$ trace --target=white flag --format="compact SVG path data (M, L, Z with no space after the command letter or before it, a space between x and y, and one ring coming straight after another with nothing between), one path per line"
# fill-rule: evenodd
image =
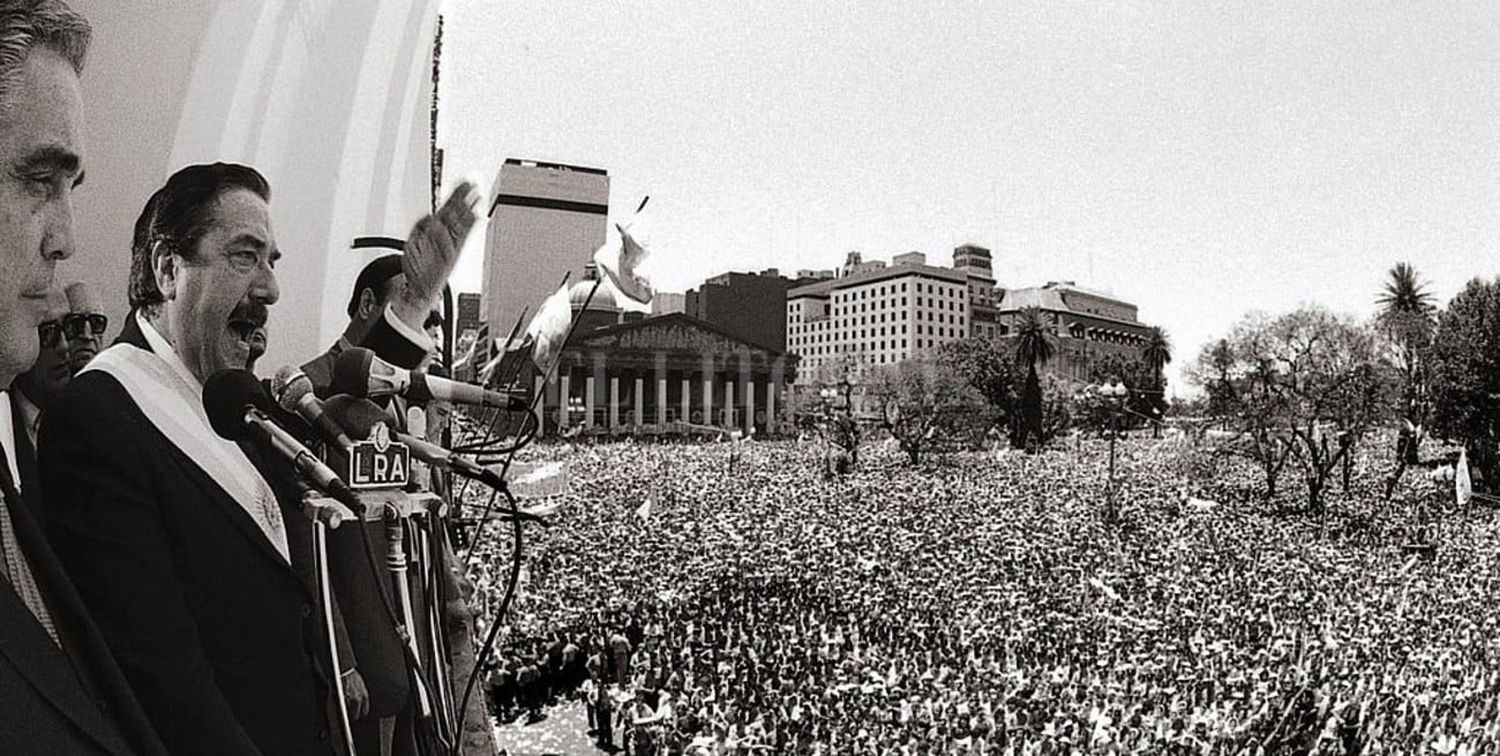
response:
M606 242L595 252L593 260L610 284L623 296L640 305L649 304L654 296L652 285L639 271L639 267L649 254L648 248L637 239L633 231L634 227L615 224L616 234L610 234Z
M1473 495L1473 491L1466 449L1462 449L1455 470L1455 490L1457 503L1460 507L1468 504Z
M543 371L550 371L562 349L570 327L572 314L568 288L566 284L561 287L543 303L529 324L526 333L534 345L532 356L533 362Z
M649 519L652 510L653 502L652 498L648 495L644 502L637 509L635 513L641 520L645 521Z

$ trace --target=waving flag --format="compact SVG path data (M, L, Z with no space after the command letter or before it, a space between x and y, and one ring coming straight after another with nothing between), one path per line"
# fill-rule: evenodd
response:
M633 223L626 225L614 224L618 239L613 235L594 253L594 262L610 283L621 295L640 305L649 304L655 293L649 281L637 269L649 254L649 249L637 238ZM637 213L644 208L649 197L642 201Z
M525 336L533 343L532 360L543 372L550 372L563 348L570 327L572 314L568 288L565 284L560 288L543 303L528 326Z
M1456 499L1459 506L1467 505L1473 496L1473 491L1466 449L1461 449L1454 476Z

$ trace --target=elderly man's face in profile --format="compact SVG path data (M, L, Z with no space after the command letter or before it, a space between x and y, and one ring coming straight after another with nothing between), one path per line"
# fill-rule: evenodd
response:
M56 262L73 254L73 191L82 180L82 105L78 77L70 64L58 54L40 46L30 52L0 100L0 218L0 377L7 380L26 370L36 358L39 345L37 327L46 318Z

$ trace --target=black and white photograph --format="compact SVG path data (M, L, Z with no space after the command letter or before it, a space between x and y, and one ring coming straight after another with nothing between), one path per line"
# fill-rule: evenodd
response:
M1500 35L1500 5L1487 2L1016 0L686 2L681 0L0 0L0 756L1477 756L1500 754Z

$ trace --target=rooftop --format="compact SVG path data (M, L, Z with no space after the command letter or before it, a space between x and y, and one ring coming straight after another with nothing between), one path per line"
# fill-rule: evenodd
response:
M608 175L606 170L595 168L556 163L520 159L516 158L507 158L504 165L509 165L585 173L600 175Z
M792 289L787 292L788 299L803 297L827 297L833 290L884 280L904 277L911 275L919 275L961 283L966 281L968 277L965 273L947 268L913 264L900 264L876 269L862 271L845 277L821 281Z

